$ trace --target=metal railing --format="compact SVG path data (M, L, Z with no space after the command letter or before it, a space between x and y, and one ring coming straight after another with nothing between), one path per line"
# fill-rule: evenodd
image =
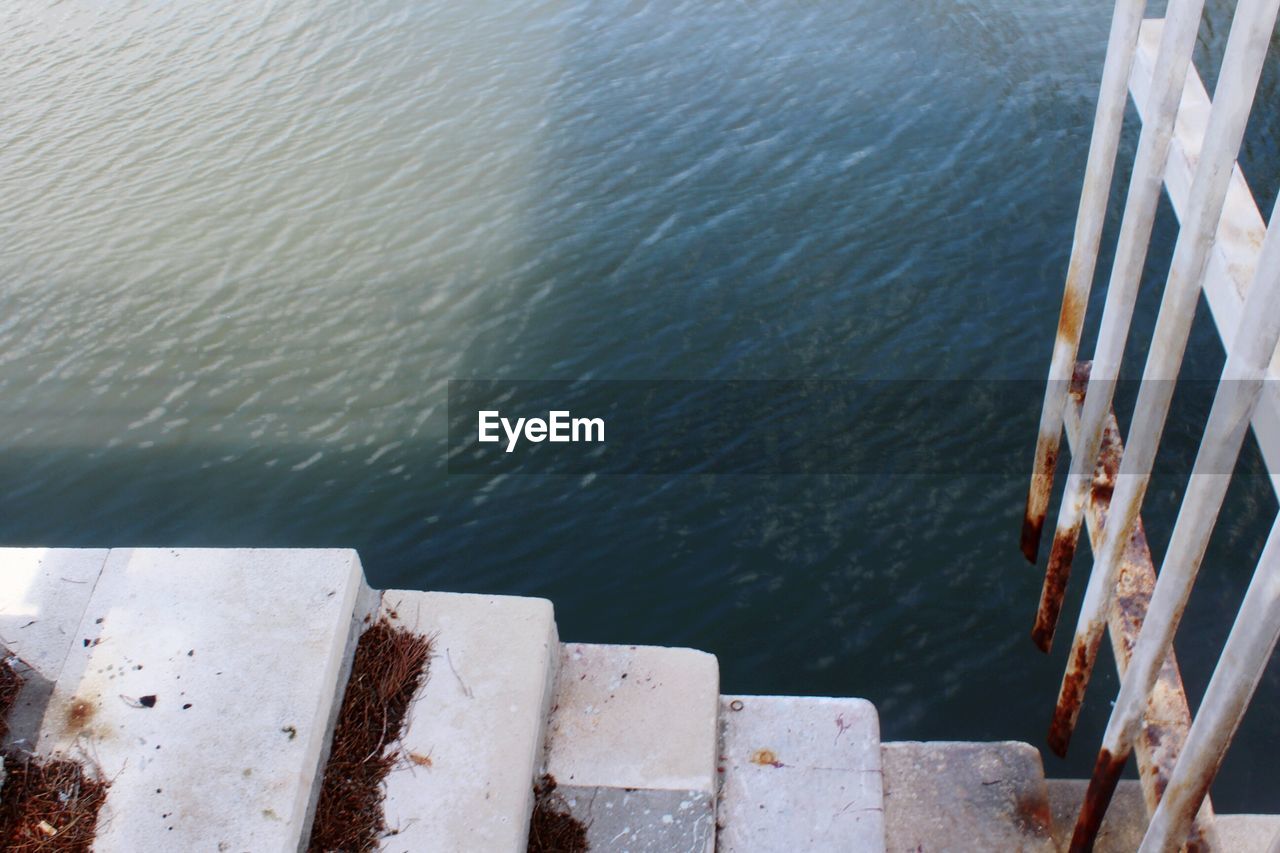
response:
M1238 0L1211 103L1191 63L1204 0L1169 0L1165 19L1142 20L1146 0L1116 1L1039 434L1021 541L1027 559L1036 562L1064 426L1072 454L1033 633L1037 646L1050 650L1081 529L1087 524L1095 557L1048 738L1054 752L1066 753L1102 639L1109 629L1122 681L1072 839L1072 850L1090 850L1127 759L1135 750L1151 820L1142 851L1218 848L1208 790L1280 635L1280 521L1272 531L1194 722L1188 710L1171 644L1251 423L1270 472L1280 471L1280 381L1276 350L1280 335L1280 224L1274 211L1266 229L1236 161L1280 8L1280 0ZM1203 291L1223 340L1227 357L1158 580L1139 519L1199 298ZM1162 189L1167 189L1180 223L1128 436L1123 445L1111 406ZM1129 89L1142 121L1093 358L1087 365L1077 361Z

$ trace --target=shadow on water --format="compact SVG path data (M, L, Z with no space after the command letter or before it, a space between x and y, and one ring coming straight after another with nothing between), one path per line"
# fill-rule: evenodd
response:
M865 4L846 19L755 3L731 14L724 6L651 20L629 8L624 22L585 17L570 34L539 179L538 241L564 251L551 259L555 291L525 327L518 376L632 378L1039 376L1048 353L1093 108L1100 52L1057 68L1044 40L1073 25L1091 30L1085 45L1103 45L1101 8L1073 21L1062 10L933 8L912 25L879 4ZM557 599L565 635L603 641L650 640L646 619L667 627L655 633L719 653L728 691L863 694L878 703L888 738L1018 738L1041 744L1067 650L1042 658L1026 638L1039 589L1039 571L1023 565L1014 548L1026 480L979 474L963 477L823 476L537 479L525 488L586 513L548 553L545 593ZM1253 446L1229 497L1198 593L1179 636L1183 666L1193 703L1199 700L1276 506ZM1125 374L1139 375L1177 226L1163 203ZM1052 775L1087 776L1117 682L1108 657L1081 721L1077 749L1067 762L1046 757ZM1271 808L1252 792L1265 770L1239 748L1216 792L1226 808ZM1159 561L1185 480L1163 475L1148 497L1148 527ZM1202 306L1185 375L1210 378L1222 368L1219 340ZM1269 676L1240 738L1270 741L1280 678ZM973 455L1008 452L978 411L959 410L954 428L974 440ZM1258 121L1243 162L1275 162L1271 123ZM1113 201L1101 271L1108 270L1119 219L1120 196ZM699 52L711 35L751 50ZM1130 166L1136 137L1131 116L1120 173ZM1037 412L1031 407L1022 416L1027 457ZM1064 620L1077 613L1083 584L1077 579ZM595 333L616 322L629 330L625 339ZM557 308L568 301L580 326L566 323ZM603 550L582 552L584 528ZM509 506L532 523L540 508ZM1193 441L1199 430L1193 418L1180 437ZM1101 308L1102 288L1094 293L1093 326ZM1127 420L1132 394L1118 401ZM677 69L654 80L652 68ZM1211 37L1201 52L1221 50Z

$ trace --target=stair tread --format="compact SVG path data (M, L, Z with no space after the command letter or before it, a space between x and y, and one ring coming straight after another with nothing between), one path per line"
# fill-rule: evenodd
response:
M723 774L718 813L719 832L716 849L724 853L788 853L793 850L879 853L885 849L884 816L878 715L871 703L861 699L769 696L724 696L721 701L722 739L721 762Z
M543 755L545 725L560 654L551 602L542 599L391 590L383 593L382 611L393 623L433 638L433 657L428 674L410 708L400 744L403 757L385 779L384 816L393 833L380 841L380 849L388 851L525 851L533 800L533 787Z
M0 548L0 636L5 637L5 645L41 675L51 679L56 677L61 668L108 554L108 549Z
M1148 823L1148 818L1141 784L1136 780L1123 778L1117 786L1095 842L1094 853L1130 853L1139 847ZM1055 842L1059 851L1066 851L1088 787L1088 779L1049 779L1046 784L1053 818Z
M547 767L572 815L585 823L591 849L694 853L712 850L714 839L719 690L718 665L713 655L691 649L583 644L563 645L560 674L548 728Z
M40 752L69 754L92 763L111 782L99 819L95 851L207 849L279 851L298 849L312 810L340 683L350 662L357 626L369 599L358 557L351 550L114 549L109 553L56 683L39 741Z
M886 848L890 853L955 849L1032 851L1052 853L1055 849L1051 833L1052 819L1039 751L1028 744L1015 742L892 742L883 744L883 763ZM963 847L957 847L957 839L963 839Z
M28 748L33 745L45 706L73 643L95 585L108 555L108 549L0 548L0 634L5 648L22 661L17 667L25 682L7 717L10 743Z

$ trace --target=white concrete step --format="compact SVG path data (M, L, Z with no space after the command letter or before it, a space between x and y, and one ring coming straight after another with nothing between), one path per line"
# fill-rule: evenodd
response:
M721 754L722 783L718 810L717 853L837 853L881 853L886 849L878 714L872 704L862 699L761 696L724 696L721 702L722 747Z
M24 679L24 686L8 716L9 744L30 749L34 744L46 705L79 629L86 608L108 555L107 549L1 548L0 553L0 645L21 659L20 673Z
M345 681L360 627L376 605L376 596L366 587L358 556L351 550L115 549L110 552L74 636L40 732L39 751L64 753L96 765L111 784L98 822L97 853L134 853L141 850L297 851L308 831L341 686Z
M585 825L591 850L618 853L711 853L714 846L719 689L717 660L711 654L687 649L629 646L566 644L562 648L559 679L548 727L546 766L571 814Z
M384 812L387 825L395 834L384 837L379 848L386 851L450 853L525 853L533 800L533 788L543 756L543 741L560 652L551 603L543 599L390 590L383 594L382 612L393 623L433 638L433 654L428 673L410 709L400 743L405 759L386 776Z
M1052 821L1040 753L1029 744L1014 742L979 743L969 742L895 742L882 745L886 846L889 853L935 853L939 851L1017 851L1055 853L1051 831Z

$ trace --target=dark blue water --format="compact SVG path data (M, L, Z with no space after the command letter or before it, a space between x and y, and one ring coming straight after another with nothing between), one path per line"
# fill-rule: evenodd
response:
M374 585L548 596L564 639L687 645L719 654L725 692L859 695L878 704L885 738L1043 740L1066 650L1042 657L1028 638L1041 581L1016 551L1026 478L982 461L1014 454L1029 467L1038 412L1033 404L1011 414L1025 440L1013 447L983 406L949 416L974 463L972 474L450 476L444 446L448 379L1041 379L1047 368L1111 10L1107 2L689 2L383 3L283 2L266 13L219 1L179 14L164 7L0 11L7 102L0 126L0 537L6 544L95 545L356 546ZM1177 642L1189 691L1198 702L1277 506L1269 485L1256 475L1235 485ZM1266 678L1214 794L1225 811L1274 811L1280 672ZM1278 73L1269 65L1241 163L1264 210L1276 196ZM1050 775L1086 775L1117 684L1105 658L1069 761L1045 758ZM1131 373L1139 371L1177 223L1162 209L1134 334ZM1157 477L1145 513L1157 558L1166 542L1183 482ZM1194 328L1186 372L1213 378L1223 357L1207 313ZM1221 54L1231 3L1211 3L1199 56L1203 69ZM1102 264L1105 275L1118 219L1113 208ZM1074 620L1083 582L1077 577L1064 618ZM1137 138L1130 120L1122 174Z

